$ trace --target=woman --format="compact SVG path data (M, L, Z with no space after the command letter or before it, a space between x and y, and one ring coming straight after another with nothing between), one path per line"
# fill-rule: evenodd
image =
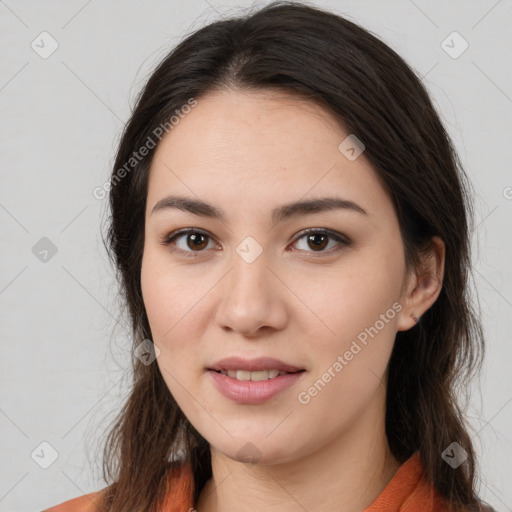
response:
M469 184L452 145L419 78L396 53L366 30L332 13L298 3L277 2L247 16L215 22L190 35L161 62L143 89L121 139L109 187L111 215L107 240L132 321L134 336L134 382L132 391L106 442L104 476L110 487L49 509L53 511L276 511L487 511L476 492L476 456L455 391L481 365L484 343L480 322L468 297L469 243L472 215Z

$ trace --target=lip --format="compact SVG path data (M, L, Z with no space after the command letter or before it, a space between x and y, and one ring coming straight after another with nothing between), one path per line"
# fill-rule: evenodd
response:
M304 369L283 362L277 359L269 357L261 357L252 359L248 359L238 356L234 356L222 359L207 368L209 370L221 371L222 370L235 370L256 371L274 369L291 373L300 371Z
M222 374L212 369L206 372L209 375L218 391L226 397L240 404L253 405L261 404L294 385L302 376L307 371L300 371L296 373L290 373L263 381L241 381ZM273 365L272 368L277 369ZM267 365L266 368L271 368ZM243 369L239 366L238 369Z

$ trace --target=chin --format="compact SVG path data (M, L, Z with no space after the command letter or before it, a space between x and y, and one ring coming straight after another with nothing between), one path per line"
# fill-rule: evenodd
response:
M285 463L295 458L294 449L298 446L295 442L293 447L282 443L278 438L272 440L266 439L264 435L259 437L247 435L241 437L236 437L219 446L211 443L215 448L216 451L233 460L242 463L250 465L272 465ZM291 440L291 435L286 437Z

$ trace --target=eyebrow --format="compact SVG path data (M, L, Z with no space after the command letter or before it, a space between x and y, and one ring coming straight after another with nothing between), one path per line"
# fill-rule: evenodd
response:
M291 202L272 209L271 216L274 225L296 216L340 209L357 212L364 215L368 215L368 212L362 207L353 201L336 197L326 197L308 200ZM184 211L188 211L196 215L201 216L218 219L225 223L227 222L227 217L224 211L212 205L201 200L182 196L168 196L158 201L154 206L150 214L169 209L178 209Z

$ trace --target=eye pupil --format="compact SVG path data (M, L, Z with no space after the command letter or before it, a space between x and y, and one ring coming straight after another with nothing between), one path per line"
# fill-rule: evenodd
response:
M324 248L326 244L324 242L327 240L328 236L324 234L320 233L315 233L317 234L312 234L308 236L308 242L313 242L313 247L318 249L318 248L322 249ZM317 237L321 237L324 239L323 240L319 242L316 238Z
M204 242L206 238L206 236L202 234L190 234L188 237L188 241L192 240L192 245L188 244L190 249L200 249L205 248L201 246L206 244ZM201 237L204 240L200 241Z

